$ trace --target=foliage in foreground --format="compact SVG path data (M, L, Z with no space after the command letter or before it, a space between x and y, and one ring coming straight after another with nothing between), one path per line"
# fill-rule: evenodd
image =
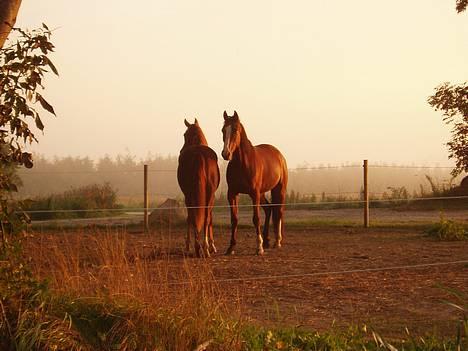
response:
M162 309L154 309L137 303L121 302L115 300L87 299L64 297L52 297L44 291L12 305L2 302L2 308L6 311L1 318L0 328L1 350L205 350L250 350L254 351L295 350L333 351L378 350L434 351L463 350L468 346L466 336L466 321L464 330L451 340L443 340L434 336L414 337L409 334L402 340L386 340L375 332L365 327L351 327L347 330L334 330L324 333L314 332L298 328L271 329L219 319L213 320L206 324L207 331L203 331L204 338L194 329L191 320Z
M7 166L22 165L30 169L33 165L31 153L24 151L25 145L34 143L38 141L33 130L34 126L41 131L45 129L36 103L40 105L43 109L55 115L54 109L45 99L42 94L44 76L50 70L59 75L56 68L48 56L54 50L54 46L50 41L51 32L45 24L42 28L30 32L15 28L13 29L19 36L16 43L10 43L5 47L0 49L0 158L2 167ZM6 174L0 173L0 191L17 191L15 184Z
M449 341L442 340L434 336L430 336L415 338L408 333L407 337L403 340L391 341L386 340L377 333L364 326L361 328L355 327L351 327L347 330L343 331L338 330L325 333L313 332L295 328L271 330L248 327L244 330L243 338L245 343L242 350L262 351L266 350L271 351L289 350L326 351L345 351L368 350L396 351L400 350L411 351L422 351L429 350L433 351L444 350L462 350L468 345L466 339L456 339Z
M449 151L449 158L454 159L456 163L455 167L452 171L452 175L456 176L461 173L468 171L468 81L458 85L453 85L445 83L436 88L435 94L428 99L429 104L436 110L443 110L443 119L446 124L453 125L451 130L452 138L447 144Z

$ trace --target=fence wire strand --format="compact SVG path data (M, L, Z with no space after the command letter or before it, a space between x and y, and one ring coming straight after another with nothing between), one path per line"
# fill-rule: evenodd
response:
M99 170L101 169L78 171L74 170L62 171L43 171L39 170L37 171L33 169L28 171L24 170L18 172L18 174L23 175L46 174L88 174L111 173L143 173L143 168L131 169L113 170ZM353 168L361 168L364 166L360 164L352 164L350 165L340 165L318 166L312 166L288 168L288 171L297 171L320 170L334 169ZM370 163L369 168L387 168L410 169L452 169L455 167L445 166L427 166L383 165L371 165ZM177 169L155 169L149 168L148 173L173 173L177 172Z
M419 269L431 267L435 267L451 265L468 264L468 260L458 260L459 261L425 263L421 264L408 265L392 266L372 268L368 268L348 270L330 271L316 272L297 274L272 275L253 277L240 277L236 278L214 279L204 281L203 283L221 283L238 282L255 281L276 280L280 280L297 278L321 276L342 275L365 273L379 272L399 270ZM190 285L194 282L186 281L182 281L180 282L173 282L167 284L169 285ZM155 284L156 287L161 284Z
M238 208L249 208L267 206L265 207L294 206L319 206L324 205L353 204L363 204L367 202L364 200L350 200L348 201L335 201L313 202L285 203L277 204L279 203L272 203L264 205L244 204L237 205ZM139 208L122 208L118 209L114 208L106 209L69 209L41 210L23 211L28 214L41 213L55 213L84 212L128 212L145 211L144 207ZM450 197L435 197L419 198L397 199L383 199L369 200L370 204L374 203L397 202L426 201L454 200L459 199L468 199L468 196L454 196ZM225 208L223 209L234 207L230 205L217 205L215 206L192 206L170 207L155 207L147 208L148 211L152 211L157 210L161 211L172 210L188 209Z

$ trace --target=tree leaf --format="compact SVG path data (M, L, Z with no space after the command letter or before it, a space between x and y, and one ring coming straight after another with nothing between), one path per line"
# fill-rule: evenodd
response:
M40 103L43 108L49 112L55 115L56 117L56 114L53 108L41 95L37 93L36 96L36 98Z
M50 59L48 57L44 56L44 60L45 60L47 64L56 75L59 76L58 70L57 69Z
M44 126L39 116L36 116L35 121L36 127L42 131L43 131L44 127Z

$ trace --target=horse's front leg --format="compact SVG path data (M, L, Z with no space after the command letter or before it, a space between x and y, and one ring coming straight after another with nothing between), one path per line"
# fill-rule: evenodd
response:
M226 255L229 255L234 254L234 249L236 245L237 228L238 222L238 195L228 191L228 201L230 206L231 216L231 240L230 245L226 252Z
M261 198L260 194L255 194L252 196L253 208L253 223L255 227L256 231L257 239L257 252L256 250L257 255L263 255L264 251L263 246L263 242L261 230L260 225L260 206Z

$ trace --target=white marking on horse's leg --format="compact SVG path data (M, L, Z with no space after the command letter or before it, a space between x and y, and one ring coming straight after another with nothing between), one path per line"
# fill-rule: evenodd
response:
M283 220L279 219L278 225L275 229L276 238L274 248L279 248L281 247L282 235L282 221Z
M213 253L217 253L217 251L216 247L214 243L213 232L211 225L209 231L210 231L209 238L210 249Z
M226 134L224 142L224 146L223 153L229 152L229 147L231 135L232 130L232 126L230 125L226 127Z
M203 249L205 257L210 257L209 247L208 236L208 228L209 227L205 226L204 231L203 245Z
M277 238L277 247L281 247L282 235L282 219L279 219L278 229Z
M262 234L260 233L258 233L257 236L257 254L262 255L264 253L263 244Z

